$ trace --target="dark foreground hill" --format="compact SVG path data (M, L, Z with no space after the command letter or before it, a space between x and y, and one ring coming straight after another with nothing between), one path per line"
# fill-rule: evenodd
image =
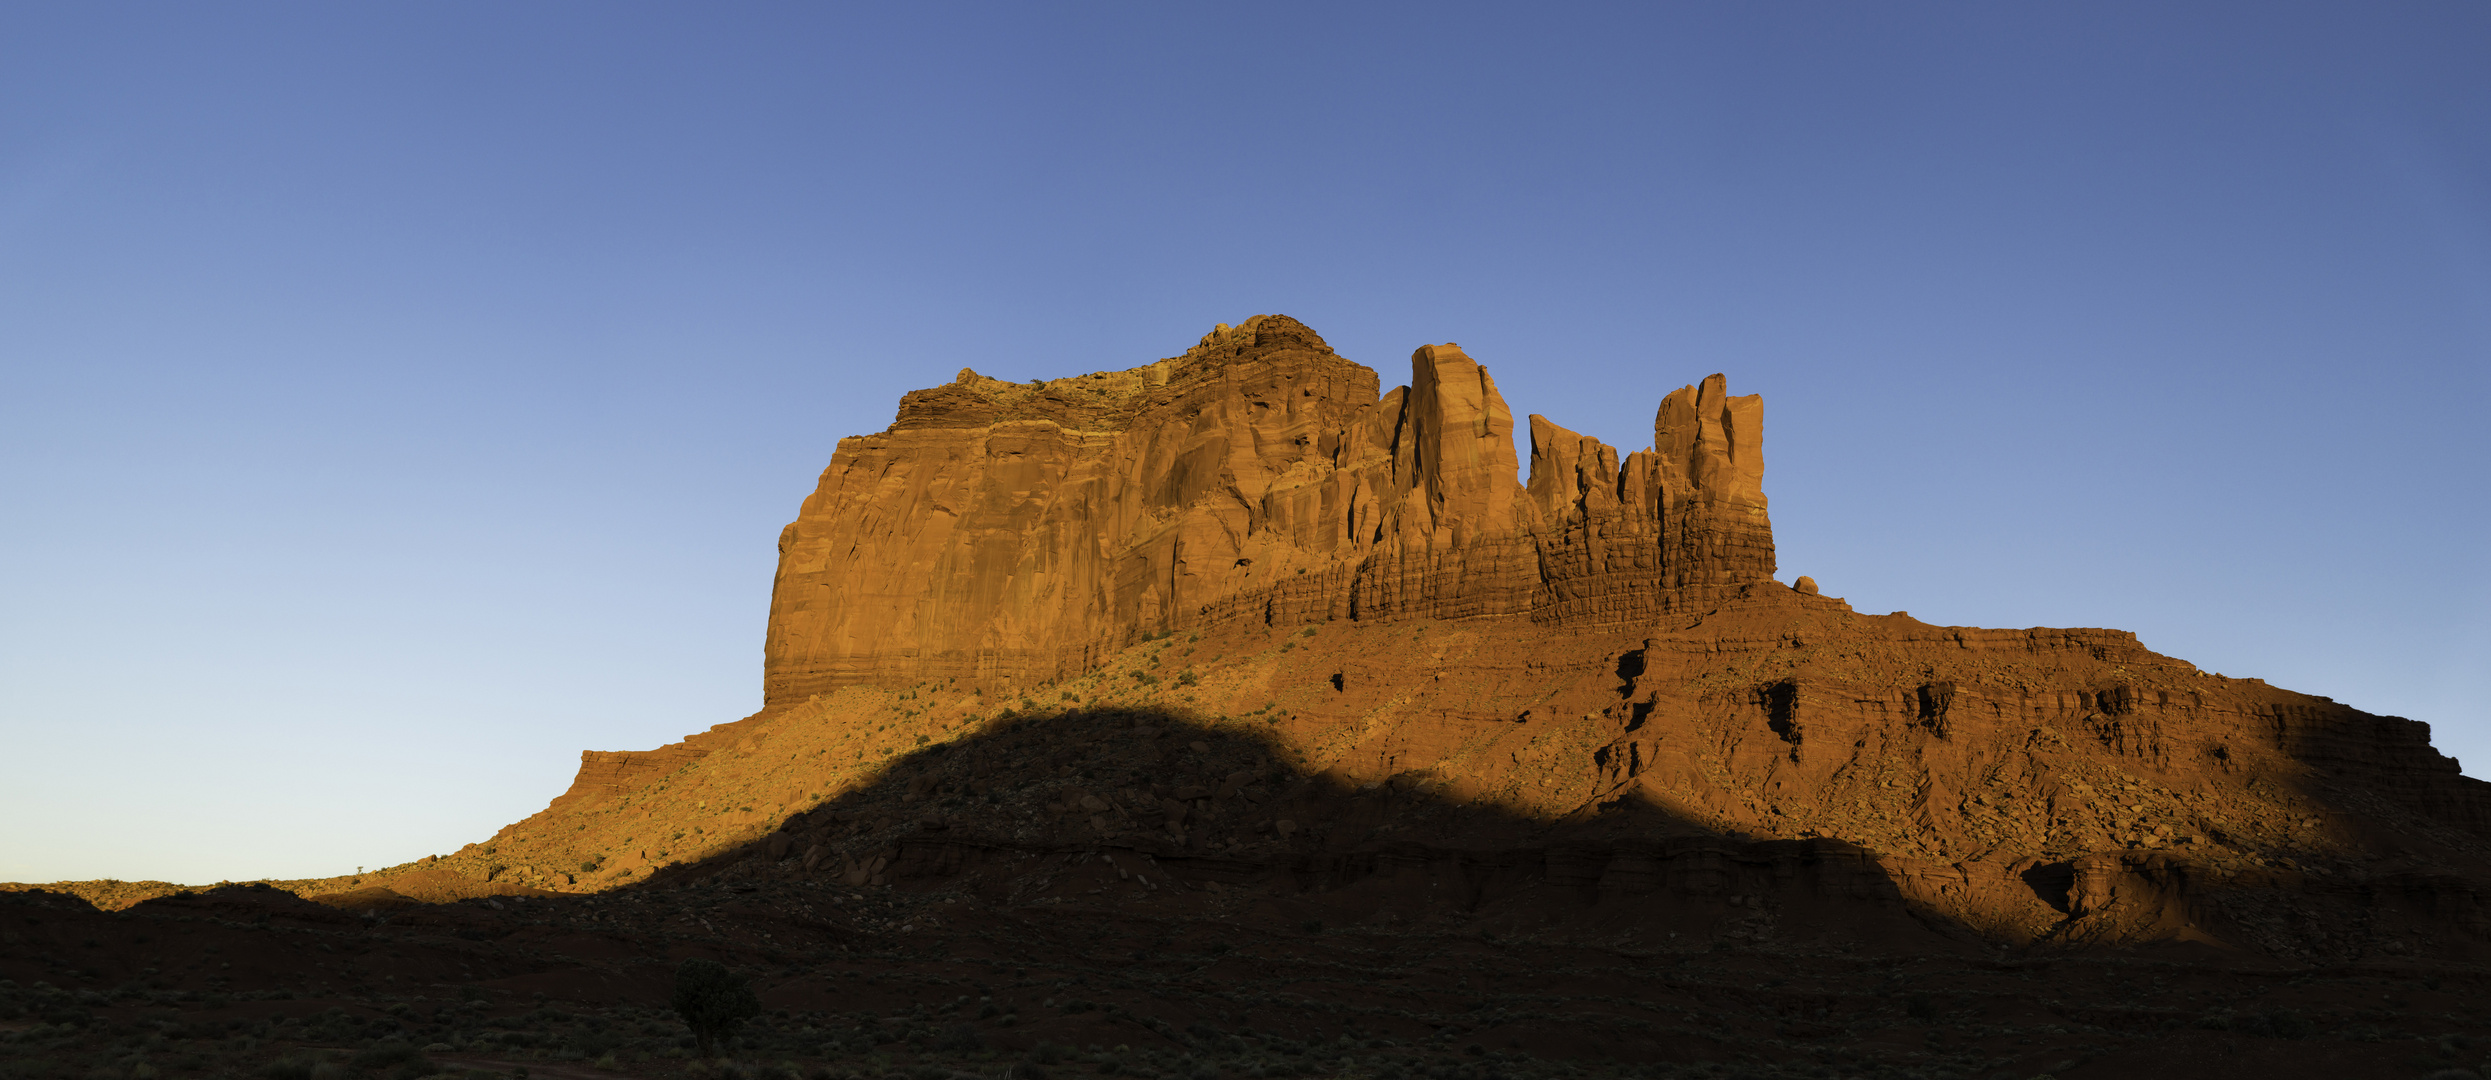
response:
M494 897L426 905L378 888L311 901L262 885L156 897L115 913L56 892L0 894L9 943L0 961L0 1023L12 1076L79 1078L246 1074L411 1075L437 1070L650 1076L717 1070L689 1059L691 1038L665 1007L675 965L693 957L719 960L754 980L767 1012L735 1050L746 1071L828 1076L1380 1077L1389 1080L1609 1076L2417 1076L2490 1058L2481 965L2402 951L2308 963L2191 939L2114 949L2043 940L2009 944L1908 901L1864 851L1833 839L1736 841L1637 818L1637 809L1555 824L1452 801L1418 786L1352 786L1271 766L1269 742L1190 730L1149 711L1101 708L1020 721L906 758L874 784L830 800L799 823L845 831L907 807L906 834L838 859L788 843L668 869L650 881L600 893ZM1196 851L1161 823L1025 842L954 822L1010 820L1021 795L1097 799L1102 822L1132 815L1119 792L1146 773L1177 777L1228 769L1205 799L1321 822L1288 833L1384 830L1398 821L1427 836L1345 849L1275 840L1263 853ZM2279 924L2329 926L2328 901L2275 892ZM1090 746L1068 777L1036 748Z

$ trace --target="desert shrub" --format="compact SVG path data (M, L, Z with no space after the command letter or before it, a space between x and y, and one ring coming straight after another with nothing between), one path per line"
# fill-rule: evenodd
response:
M380 1042L353 1055L351 1064L360 1069L379 1069L402 1065L422 1060L422 1054L408 1043L393 1040Z
M268 1063L260 1068L258 1075L266 1080L311 1080L314 1064L310 1059L298 1056L289 1056Z
M2252 1013L2232 1013L2224 1010L2208 1014L2195 1022L2197 1027L2214 1030L2224 1030L2260 1037L2290 1039L2300 1039L2311 1033L2308 1021L2296 1014L2281 1008Z
M693 1034L703 1057L714 1056L719 1047L743 1021L760 1015L760 1003L747 981L715 962L697 958L685 961L678 969L671 1004Z
M2309 1033L2310 1025L2304 1018L2290 1011L2279 1009L2269 1009L2244 1018L2233 1029L2260 1036L2287 1039L2302 1039Z

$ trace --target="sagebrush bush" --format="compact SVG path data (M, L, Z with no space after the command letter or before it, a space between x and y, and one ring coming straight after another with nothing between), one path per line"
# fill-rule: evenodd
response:
M685 961L678 969L671 1005L691 1030L703 1057L712 1057L743 1021L761 1015L760 1003L747 981L716 962L697 958Z
M268 1063L259 1069L259 1075L267 1080L310 1080L315 1064L311 1059L300 1056L288 1056Z
M351 1060L353 1065L360 1069L379 1069L406 1064L422 1060L422 1054L408 1043L397 1041L383 1041L356 1053Z

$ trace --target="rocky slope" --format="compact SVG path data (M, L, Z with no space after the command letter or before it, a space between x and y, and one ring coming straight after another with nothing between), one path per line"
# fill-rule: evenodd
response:
M2482 969L2432 960L2319 967L2220 956L2198 945L2056 955L2014 954L1923 937L1906 951L1776 940L1771 931L1855 908L1778 906L1756 893L1664 931L1623 897L1587 908L1567 882L1488 881L1471 910L1418 906L1405 922L1356 921L1376 890L1211 889L1146 856L1115 849L981 863L904 887L848 886L833 876L699 882L602 894L341 910L247 885L157 899L111 914L52 893L0 894L0 1070L26 1080L258 1077L411 1080L429 1073L576 1080L856 1080L903 1077L1262 1078L1354 1076L1390 1080L1784 1080L2054 1076L2063 1080L2474 1076L2490 1056ZM733 1065L692 1060L693 1039L667 1007L675 965L690 956L725 962L751 979L767 1012L742 1030ZM1548 928L1598 922L1611 932L1572 940Z

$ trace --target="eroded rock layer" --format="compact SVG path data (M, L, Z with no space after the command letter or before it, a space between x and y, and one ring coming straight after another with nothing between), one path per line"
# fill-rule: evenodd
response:
M1729 396L1719 374L1665 395L1656 416L1653 448L1627 455L1536 416L1530 417L1531 479L1518 482L1511 413L1486 369L1450 343L1417 349L1410 384L1379 395L1377 373L1339 356L1305 325L1275 314L1216 329L1186 354L1134 369L1023 385L963 372L952 384L907 395L890 430L842 440L817 489L783 535L765 656L765 697L776 708L842 686L954 676L1025 685L1082 669L1144 635L1246 618L1269 624L1518 614L1562 626L1624 625L1730 589L1771 580L1775 561L1761 482L1761 399Z

